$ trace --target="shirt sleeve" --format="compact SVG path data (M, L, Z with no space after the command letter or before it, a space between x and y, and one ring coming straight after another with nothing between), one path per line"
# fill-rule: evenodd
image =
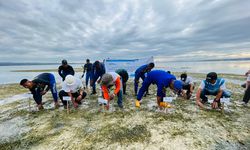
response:
M62 86L62 90L64 90L66 92L70 92L70 88L67 87L67 86L63 81Z
M221 90L225 90L226 89L225 82L220 86L220 88Z
M163 84L159 84L158 86L157 84L157 96L161 97L165 97L164 96L163 90L164 86Z
M200 89L204 89L205 88L205 84L204 81L202 81L199 87Z
M193 84L193 78L191 77L186 78L188 79L187 83L189 84Z
M108 92L108 88L105 86L101 86L103 93L103 95L104 99L109 100L110 100L110 97Z
M121 82L120 77L118 77L115 82L116 89L115 89L114 93L117 95L121 88Z

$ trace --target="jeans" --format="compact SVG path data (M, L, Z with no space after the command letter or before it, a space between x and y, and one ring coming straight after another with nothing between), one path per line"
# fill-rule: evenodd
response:
M144 76L139 76L135 75L134 84L134 91L136 96L138 91L138 85L140 77L144 82L145 76L143 75Z
M50 74L50 85L49 85L54 101L57 102L58 100L58 95L57 91L55 78L53 74Z
M91 75L91 72L86 72L86 87L88 87L88 83L90 79Z

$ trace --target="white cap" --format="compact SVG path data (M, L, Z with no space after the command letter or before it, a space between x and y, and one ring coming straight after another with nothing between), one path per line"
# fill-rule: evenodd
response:
M70 86L74 84L75 82L75 77L71 75L67 75L65 79L66 84Z

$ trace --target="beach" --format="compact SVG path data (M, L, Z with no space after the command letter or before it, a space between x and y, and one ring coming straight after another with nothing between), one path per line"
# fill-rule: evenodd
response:
M110 111L106 111L100 112L97 101L98 95L90 96L90 89L86 90L88 94L83 104L77 110L72 107L69 114L62 106L58 109L54 110L53 99L50 93L46 94L43 99L45 110L41 111L37 111L35 102L31 98L27 98L22 94L30 92L16 84L18 83L0 85L0 126L1 134L0 149L100 149L182 149L250 149L250 134L249 107L244 107L238 104L242 99L244 90L240 85L245 82L245 77L241 75L229 74L219 74L219 77L225 78L227 82L226 86L232 92L231 103L225 106L225 111L215 110L211 110L209 103L206 110L200 110L195 103L195 94L189 101L179 97L172 102L173 108L169 108L166 112L159 111L156 106L156 85L151 85L149 91L150 95L143 98L141 108L135 108L134 104L135 98L133 94L133 79L128 80L128 95L124 95L124 109L122 110L117 107L116 100L111 107ZM207 75L200 73L189 73L194 79L196 83L195 92L201 81ZM61 90L61 86L58 82L57 88ZM166 95L171 95L169 89ZM180 73L174 72L177 77Z

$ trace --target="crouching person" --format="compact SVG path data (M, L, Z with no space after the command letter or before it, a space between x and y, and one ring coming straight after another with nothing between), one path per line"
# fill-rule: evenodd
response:
M186 90L186 92L184 96L186 99L190 99L192 95L194 89L194 85L192 77L188 76L187 75L186 73L182 73L180 77L183 84L183 90Z
M217 74L215 72L211 72L207 74L206 80L204 80L202 81L200 86L197 92L196 97L196 101L197 105L201 108L204 108L204 106L203 104L208 102L208 98L205 96L210 95L216 96L212 104L212 108L215 109L219 108L221 106L220 99L221 98L228 98L232 95L226 90L225 81L223 78L217 78Z
M57 91L56 87L56 83L54 75L50 73L42 73L36 77L31 81L30 81L27 79L23 79L20 81L20 85L21 85L25 88L29 89L31 92L39 110L44 109L43 107L42 100L42 96L46 94L50 89L54 100L55 106L55 108L57 108L59 107Z
M116 73L114 72L110 72L105 74L104 74L101 79L101 87L103 94L104 99L108 100L107 109L109 109L109 104L111 99L112 101L116 95L118 98L118 102L117 100L118 106L118 107L123 108L122 95L122 89L121 87L122 85L120 76ZM114 93L110 93L110 89L112 86L116 86L115 87Z
M147 76L143 82L141 87L137 96L137 100L135 101L135 105L136 107L140 107L140 102L143 96L143 95L148 89L151 84L156 84L157 86L157 103L160 108L163 107L164 107L163 99L166 95L166 88L168 87L172 90L177 93L180 91L182 91L182 83L180 80L176 80L176 77L173 75L161 70L153 70L147 74Z
M77 108L80 103L81 105L81 101L85 98L87 94L83 89L83 85L80 79L77 78L71 75L67 75L64 82L62 84L62 89L59 93L59 96L63 104L65 109L67 108L67 101L63 99L65 95L70 97L74 107Z

